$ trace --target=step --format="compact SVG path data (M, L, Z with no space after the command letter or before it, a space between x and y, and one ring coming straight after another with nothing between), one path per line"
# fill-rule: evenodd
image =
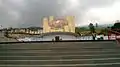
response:
M92 58L90 59L60 59L52 60L54 59L50 60L0 60L0 64L21 64L26 65L24 64L29 64L34 65L32 64L38 65L39 64L41 65L44 64L42 65L47 64L45 65L50 64L81 64L90 63L88 64L93 63L116 63L120 62L120 58L98 58L94 59L96 58Z
M104 47L102 48L110 46L108 47L116 47L117 44L113 42L111 43L103 43L105 42L101 43L96 42L88 43L83 43L79 42L81 43L76 42L78 43L74 42L72 43L32 43L28 44L30 43L27 43L23 44L25 43L21 44L23 43L17 44L1 44L0 46L3 48L27 48L38 49L47 48L45 49L50 48L65 48L63 47L75 48L88 47L92 47L90 48L95 47Z
M90 55L103 54L120 54L120 52L108 52L104 53L100 52L101 53L96 53L92 52L94 53L0 53L0 56L6 56L4 55L15 56L48 56L61 55Z
M102 54L104 55L65 55L61 56L63 55L55 56L0 56L0 60L48 60L46 59L50 60L54 59L52 60L59 59L87 59L96 58L94 59L99 58L120 58L120 54L112 54L114 55L110 54L112 55L108 54L109 55L105 54L107 55Z
M58 50L51 51L53 50L49 51L45 51L39 50L25 50L27 51L21 50L15 50L17 51L13 50L11 51L0 51L0 53L12 53L10 54L17 53L44 53L45 55L45 53L49 54L52 53L50 54L58 53L62 54L75 53L103 53L116 52L120 52L120 50L98 50L100 51L96 50L98 51L94 51L92 50L93 51L84 50L76 51L78 50L69 51L65 51L63 50L59 51L61 50L56 51Z
M92 46L93 45L87 46L74 46L76 45L73 46L69 45L69 47L63 46L65 47L59 47L56 45L58 47L51 47L53 46L48 47L44 47L46 46L42 47L40 45L38 46L32 45L34 46L26 46L28 47L22 46L1 46L0 48L3 49L16 49L14 48L19 49L67 49L67 48L71 49L75 49L88 48L117 48L117 46L109 46L111 45L105 46L100 45L102 46L99 46L98 45Z
M15 49L0 49L0 52L82 52L86 51L84 52L89 51L87 52L91 51L95 52L93 51L101 51L99 52L106 51L120 51L120 48L113 48L109 49L111 48L105 49L101 48L101 49L94 48L93 49L91 48L76 49L71 49L61 50L57 50L49 49L51 50L47 49L48 50L42 49L17 49L13 48Z
M63 43L65 42L60 43L59 42L55 43L30 43L24 44L26 43L20 44L0 44L0 67L120 67L120 49L116 44L115 42L81 42L71 42Z
M120 65L120 63L102 63L98 64L66 64L62 65L64 64L52 65L0 65L0 67L119 67Z

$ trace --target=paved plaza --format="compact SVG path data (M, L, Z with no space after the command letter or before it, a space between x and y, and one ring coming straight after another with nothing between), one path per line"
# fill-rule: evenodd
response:
M59 42L35 43L28 43L10 44L0 44L0 67L120 67L120 50L119 45L117 45L115 41L103 41L98 42Z

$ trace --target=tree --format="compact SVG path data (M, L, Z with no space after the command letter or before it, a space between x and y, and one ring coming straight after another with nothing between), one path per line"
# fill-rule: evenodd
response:
M120 32L120 21L118 19L115 24L111 27L112 30Z
M91 23L89 24L89 28L91 32L91 33L95 33L95 29L93 24Z
M109 29L105 28L104 29L103 28L99 34L109 35L108 34L108 30Z
M114 29L118 29L119 28L120 30L120 21L118 20L117 20L113 27Z

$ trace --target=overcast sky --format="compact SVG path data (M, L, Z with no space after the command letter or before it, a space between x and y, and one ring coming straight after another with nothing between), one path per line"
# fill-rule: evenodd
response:
M2 25L4 27L21 27L38 26L42 26L42 18L53 15L51 16L65 16L70 15L75 16L75 20L76 26L80 26L87 25L91 22L93 23L104 24L114 23L115 20L120 20L120 0L0 0L0 25Z

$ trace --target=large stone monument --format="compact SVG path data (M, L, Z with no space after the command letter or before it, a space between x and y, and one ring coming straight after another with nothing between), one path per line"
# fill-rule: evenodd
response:
M43 18L43 33L57 32L68 32L75 33L75 26L74 17L72 16L68 16L64 18L56 18L53 16L48 17L50 18Z

